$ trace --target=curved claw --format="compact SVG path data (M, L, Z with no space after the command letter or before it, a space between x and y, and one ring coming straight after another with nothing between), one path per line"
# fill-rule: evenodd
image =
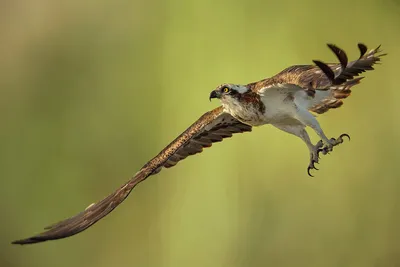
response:
M334 147L338 145L343 142L343 137L347 137L350 141L350 136L345 133L340 135L337 139L333 138L330 139L329 142L325 143L321 140L314 146L314 149L312 153L309 165L307 169L307 172L309 176L314 177L310 172L312 169L319 170L319 169L315 167L315 163L319 163L318 162L320 158L320 152L324 155L330 154Z
M314 177L315 176L311 175L310 170L313 169L309 166L307 170L307 172L310 177Z
M319 170L319 169L315 167L315 163L319 163L314 160L311 160L311 161L307 169L308 175L312 177L313 177L315 176L311 175L310 170L315 169L315 170Z
M313 169L318 170L315 166L315 163L318 163L314 160L312 160L309 165L309 168Z
M343 137L347 137L350 142L350 136L349 135L344 133L345 134L342 134L338 137L342 139Z

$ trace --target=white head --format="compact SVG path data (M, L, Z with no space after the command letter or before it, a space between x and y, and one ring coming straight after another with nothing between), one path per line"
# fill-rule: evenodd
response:
M217 98L219 99L223 102L227 100L231 100L235 99L237 100L245 93L249 91L249 88L243 85L229 84L222 84L210 93L210 100L213 98Z

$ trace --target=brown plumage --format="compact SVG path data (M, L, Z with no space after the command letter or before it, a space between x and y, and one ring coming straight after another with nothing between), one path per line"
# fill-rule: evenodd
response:
M315 65L297 65L289 67L272 77L245 85L223 84L211 92L210 99L219 98L223 105L206 113L139 170L134 177L120 187L116 191L97 203L91 204L83 211L75 216L45 228L45 232L26 239L14 241L13 244L29 244L68 237L81 232L94 224L113 210L124 201L136 185L165 168L173 167L180 161L191 155L202 152L204 148L231 136L236 133L250 132L253 126L271 124L282 130L300 137L307 144L310 154L310 161L308 172L314 167L314 163L318 161L319 152L326 152L331 151L333 147L342 142L343 135L336 139L328 139L319 124L309 111L321 114L331 109L339 107L343 104L342 100L350 95L352 86L358 84L362 78L357 76L367 70L373 70L372 66L380 60L379 47L368 52L365 45L359 44L360 58L349 63L344 51L334 45L328 45L338 58L339 64L328 64L315 60ZM314 147L305 129L306 125L312 127L322 139Z
M219 142L226 138L230 137L236 133L248 132L252 130L251 126L241 123L228 114L223 112L222 106L206 113L173 141L155 157L143 166L139 172L130 180L104 199L94 204L89 205L84 211L75 216L45 228L47 231L32 237L25 239L14 241L13 244L29 244L68 237L76 234L86 229L108 214L116 207L123 202L135 186L146 179L148 177L157 173L164 167L168 168L176 165L178 161L183 159L190 155L200 153L204 147L209 147L215 142Z

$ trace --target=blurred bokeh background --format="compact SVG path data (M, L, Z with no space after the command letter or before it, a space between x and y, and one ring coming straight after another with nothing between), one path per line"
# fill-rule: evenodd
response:
M399 120L400 2L391 0L335 1L256 1L203 1L133 1L21 0L17 1L0 1L0 210L0 267L107 266L175 267L192 266L353 266L400 266L400 207ZM319 119L327 134L335 137L344 132L352 137L331 154L323 157L315 178L308 177L306 172L309 156L304 142L270 126L255 129L253 133L237 135L152 177L137 187L126 201L109 216L88 230L71 238L24 247L11 245L11 241L40 232L43 227L80 212L89 204L111 193L202 114L218 105L217 101L208 102L209 92L222 82L247 83L270 76L293 64L308 64L313 59L337 61L325 44L331 41L345 50L351 59L358 57L357 44L360 40L372 48L380 44L389 55L357 86L342 108L328 112Z

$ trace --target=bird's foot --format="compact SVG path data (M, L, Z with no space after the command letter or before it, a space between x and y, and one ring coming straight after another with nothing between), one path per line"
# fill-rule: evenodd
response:
M325 155L332 151L334 146L336 146L344 142L343 137L347 137L350 141L350 136L347 134L341 134L337 139L333 138L332 138L318 151Z
M321 139L314 147L310 154L310 161L309 165L307 169L309 176L314 177L310 174L310 170L314 169L317 170L319 170L315 167L315 163L318 163L319 161L319 153L323 147L324 144L323 143Z
M314 169L319 170L315 167L315 163L319 163L319 153L321 153L325 155L332 151L334 146L336 146L344 142L343 137L347 137L350 141L350 136L347 134L341 134L337 139L333 138L332 138L324 145L323 141L321 140L315 145L310 155L310 162L307 171L309 176L313 177L314 176L310 174L310 170Z

